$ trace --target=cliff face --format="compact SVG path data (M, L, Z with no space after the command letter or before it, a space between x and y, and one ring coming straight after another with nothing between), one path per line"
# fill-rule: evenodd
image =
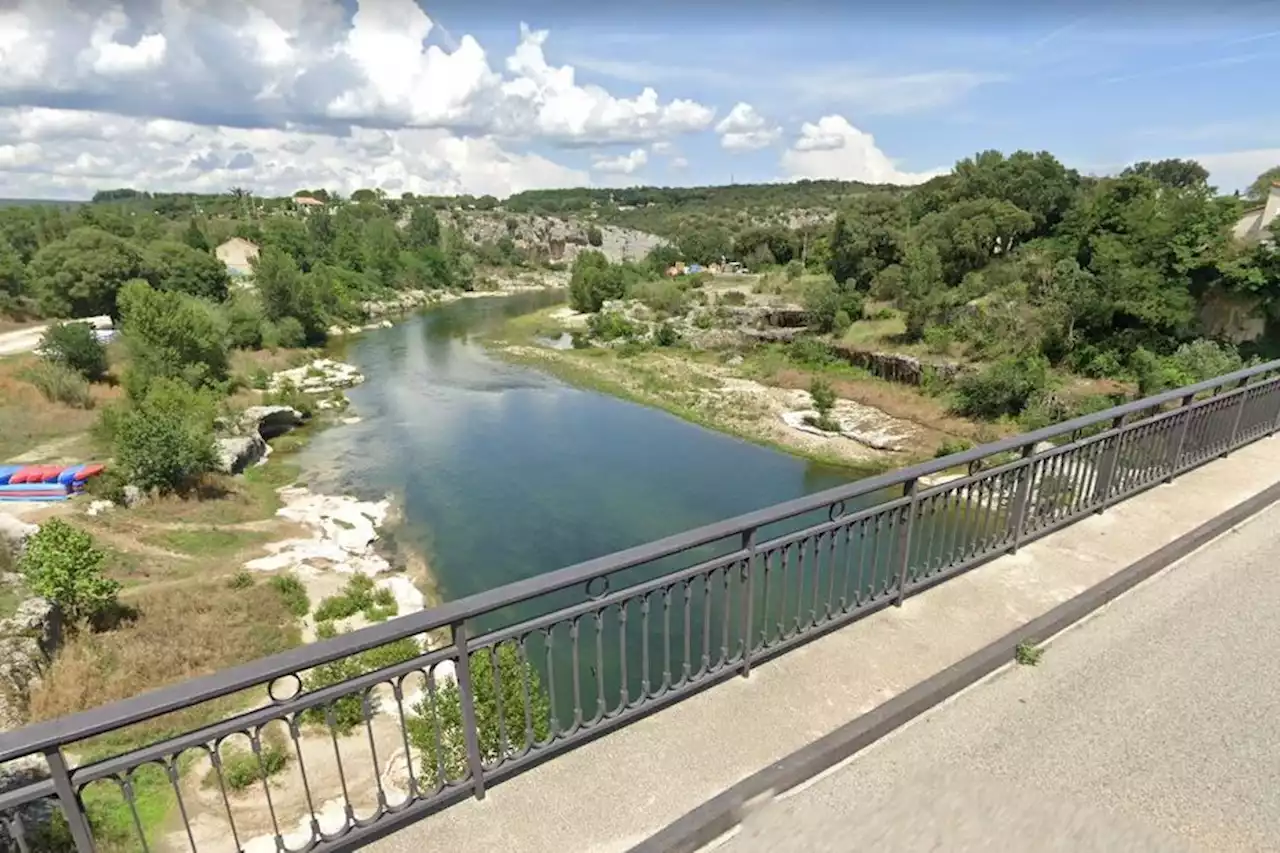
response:
M543 252L549 260L571 263L579 251L595 248L605 254L611 262L642 259L652 248L667 242L660 237L636 230L597 224L602 238L600 247L590 246L588 236L592 223L574 218L563 218L534 214L507 213L500 211L453 211L441 214L442 222L457 229L470 240L479 243L494 243L504 237L510 237L517 247Z

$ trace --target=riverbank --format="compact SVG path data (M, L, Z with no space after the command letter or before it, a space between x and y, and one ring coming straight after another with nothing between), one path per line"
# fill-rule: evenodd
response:
M848 365L805 366L788 360L781 349L763 344L746 351L698 351L683 347L572 347L569 337L586 329L587 317L562 306L541 310L509 321L489 338L490 349L501 358L551 373L566 382L667 411L685 420L769 447L867 476L935 456L940 450L996 438L999 430L949 414L943 402L912 388L887 382ZM807 390L816 375L829 381L838 396L832 415L842 426L840 434L827 433L805 424L804 415L812 413L812 399Z

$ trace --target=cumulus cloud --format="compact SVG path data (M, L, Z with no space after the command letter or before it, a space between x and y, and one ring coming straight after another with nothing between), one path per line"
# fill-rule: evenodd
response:
M918 184L948 170L941 169L917 173L902 171L876 144L872 135L856 128L840 115L822 116L816 123L803 123L799 136L782 156L782 166L788 178L832 179L853 180L871 183Z
M592 166L593 170L607 174L631 175L648 164L648 154L643 148L637 148L625 154L610 158L601 157L596 159Z
M303 130L211 126L91 112L27 108L0 108L0 177L8 196L82 198L103 187L133 186L159 191L225 192L229 186L244 185L261 194L286 195L305 187L323 186L347 193L362 187L379 186L391 192L504 195L525 189L586 184L588 175L536 155L507 152L491 137L459 137L441 129L385 129L355 128L344 134Z
M776 126L770 127L765 118L757 112L753 106L744 102L738 102L726 116L716 125L715 130L719 134L722 147L731 151L757 150L774 144L781 138L782 128Z
M572 66L551 66L544 51L550 34L521 25L518 45L505 62L491 58L474 36L446 34L414 0L156 0L147 3L73 0L11 0L0 13L0 110L4 110L0 169L29 157L17 153L24 141L35 141L46 155L60 144L82 139L90 160L78 160L73 146L62 149L69 157L43 167L59 191L120 175L124 182L140 186L153 179L168 186L215 186L219 170L252 163L252 174L234 176L243 185L263 185L317 184L362 172L365 185L381 170L392 179L445 191L446 187L503 194L527 186L583 181L584 175L540 157L508 151L536 142L562 146L649 144L711 127L715 110L692 100L662 98L652 87L623 96L577 80ZM221 155L195 152L180 166L130 171L130 142L144 137L175 157L180 145L219 151L241 143L251 156L230 156L206 174L198 169ZM323 154L289 165L273 156L266 142ZM405 157L404 175L396 172L385 151ZM475 157L492 154L494 164L482 168ZM30 185L31 172L8 183ZM99 146L114 137L117 150Z

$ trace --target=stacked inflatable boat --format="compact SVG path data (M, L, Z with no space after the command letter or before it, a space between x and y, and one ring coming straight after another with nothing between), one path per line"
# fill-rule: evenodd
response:
M0 466L0 501L63 500L83 490L87 481L104 470L104 465L96 463L73 465L14 465Z

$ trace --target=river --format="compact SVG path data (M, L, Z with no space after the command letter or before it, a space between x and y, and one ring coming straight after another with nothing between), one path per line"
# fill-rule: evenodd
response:
M548 292L462 301L426 311L391 328L367 332L342 345L336 355L359 367L368 379L347 394L361 422L321 432L300 458L311 489L372 499L391 493L401 502L403 524L397 535L426 554L443 597L454 599L684 530L848 482L849 474L699 427L658 410L571 386L531 368L506 363L488 353L479 338L507 317L554 304L560 298Z

